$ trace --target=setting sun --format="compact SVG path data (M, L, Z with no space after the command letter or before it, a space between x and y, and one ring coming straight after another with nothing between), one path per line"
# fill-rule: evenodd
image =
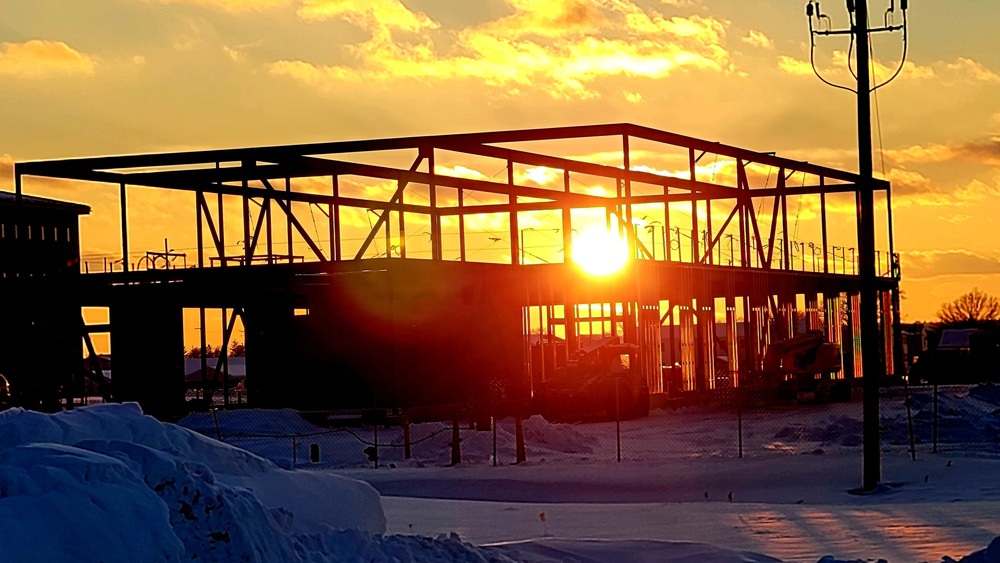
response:
M613 274L621 270L628 260L629 251L627 242L619 235L602 227L594 227L583 231L575 241L573 248L573 261L586 273L595 276L605 276Z

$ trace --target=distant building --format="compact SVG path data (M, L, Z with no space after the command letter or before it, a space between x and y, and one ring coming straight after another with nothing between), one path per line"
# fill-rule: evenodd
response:
M0 192L0 323L0 372L9 379L14 403L37 408L56 408L60 391L68 393L75 384L82 384L80 367L82 324L77 283L79 271L79 217L90 213L89 206L24 195L19 199L12 193Z
M1000 381L1000 330L993 328L966 328L937 330L938 326L926 325L913 338L914 342L919 340L924 349L907 353L913 360L910 376L915 383L961 384L988 381Z
M79 273L80 252L79 247L79 217L90 213L90 208L84 205L24 195L19 203L14 193L0 192L0 279L47 276Z

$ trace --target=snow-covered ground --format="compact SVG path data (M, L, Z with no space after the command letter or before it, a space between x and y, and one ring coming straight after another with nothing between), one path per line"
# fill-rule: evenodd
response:
M621 422L621 455L624 462L646 462L698 458L737 458L742 450L744 457L769 456L773 454L859 454L862 441L862 406L860 401L757 411L705 406L653 410L649 418ZM291 410L263 411L250 409L191 414L179 424L261 455L284 467L301 466L341 469L373 467L364 450L377 444L380 465L399 467L440 466L450 464L452 433L449 423L410 424L412 458L404 460L403 433L399 427L381 428L376 434L371 427L324 428L310 423ZM1000 417L994 413L1000 408L1000 387L994 385L943 388L938 401L938 438L941 451L1000 458ZM598 463L616 460L618 452L615 423L551 424L537 415L523 422L528 461L561 465ZM887 454L909 451L909 425L902 390L895 389L881 397L881 418L883 449ZM931 451L933 436L933 394L928 387L912 393L912 425L918 453ZM485 465L493 463L494 433L472 430L464 420L460 428L463 465ZM494 443L499 465L515 461L515 427L512 418L498 422ZM309 462L311 445L319 447L320 463Z
M887 559L892 562L941 561L946 555L972 563L1000 560L1000 462L995 455L1000 425L1000 394L992 385L942 397L940 436L950 446L945 454L928 454L927 401L919 394L914 400L919 459L911 461L906 451L905 410L885 408L884 491L866 497L846 493L861 482L857 405L832 405L774 413L744 413L745 459L736 458L731 412L701 408L654 412L649 419L622 423L623 462L615 463L614 423L559 425L535 417L524 422L529 462L513 467L513 422L502 420L496 433L498 466L492 466L493 433L462 430L462 464L449 468L451 432L440 425L413 425L413 459L403 460L396 429L379 431L381 469L374 469L362 450L376 440L371 431L328 432L287 411L267 414L245 411L188 417L182 424L227 439L227 444L141 414L136 405L102 405L49 416L15 409L0 413L0 561L524 561L528 562L767 561L839 561ZM320 446L320 463L309 463L309 447ZM298 435L293 461L290 433Z

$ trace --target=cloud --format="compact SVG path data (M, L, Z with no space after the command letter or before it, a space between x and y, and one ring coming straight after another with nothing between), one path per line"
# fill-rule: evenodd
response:
M892 185L893 202L895 206L919 205L926 206L971 206L988 199L1000 197L1000 177L991 185L975 178L963 186L956 188L942 189L929 178L918 172L900 168L893 168L884 176ZM962 217L969 218L966 216L952 215L951 218Z
M971 203L978 202L983 200L1000 196L1000 186L994 185L989 185L975 178L965 186L960 188L955 192L955 196L961 201Z
M950 70L957 71L978 81L995 83L1000 81L1000 76L979 62L963 57L952 63L945 65Z
M901 252L901 266L904 277L908 279L925 279L940 276L996 274L1000 272L1000 261L997 257L980 254L965 250L934 250L930 251L917 251Z
M244 60L245 54L243 50L239 48L234 48L224 45L222 48L226 55L234 62L240 62Z
M857 83L849 73L848 64L853 65L853 58L849 64L848 52L840 51L832 51L832 65L826 66L817 60L816 65L818 72L826 78L852 84ZM812 64L809 60L803 60L782 54L778 58L778 68L789 75L805 75L813 73ZM919 65L907 60L900 71L900 77L916 80L923 80L935 78L937 74L933 66ZM877 83L882 83L894 74L898 66L898 62L883 63L876 60L873 64L872 82ZM937 63L937 66L941 66L945 63Z
M954 214L950 215L946 215L937 217L942 221L953 224L960 224L965 222L973 218L971 215L965 215Z
M10 154L4 153L0 153L0 189L8 191L12 190L12 186L6 184L12 184L11 179L13 176L13 167L14 161Z
M541 89L556 99L587 99L601 96L592 83L603 77L632 77L663 78L682 71L730 72L733 68L722 42L728 22L698 15L668 18L652 10L644 10L628 0L564 0L547 3L505 0L514 13L482 24L453 31L439 30L438 24L422 14L412 12L394 0L374 2L362 18L355 9L326 12L330 17L344 19L372 32L370 40L346 48L352 64L323 65L301 60L280 60L269 65L271 74L291 78L308 85L331 91L353 84L373 82L387 84L407 79L436 82L469 78L509 92L528 86ZM445 34L449 48L441 50L436 40ZM412 32L403 40L397 38L397 29Z
M945 193L928 178L919 172L898 168L891 168L884 178L891 183L892 194L894 206L920 205L929 206L944 206L956 204L954 200L950 195Z
M773 48L773 41L766 35L762 32L751 29L745 37L741 38L742 41L756 47L768 49Z
M342 19L369 31L396 29L415 32L440 26L423 13L410 11L398 0L365 0L361 1L339 0L302 0L297 12L300 17L307 20L318 21L333 19Z
M481 180L488 180L489 178L484 174L476 170L460 165L450 167L437 164L435 166L435 173L440 175L453 177L474 179Z
M960 160L970 161L991 166L1000 166L1000 137L994 137L989 139L972 141L956 142L945 144L915 145L902 149L888 150L884 151L887 157L898 163L936 163Z
M233 13L242 13L259 12L289 6L292 0L146 0L146 2L164 4L184 4L220 10Z
M923 80L936 79L953 84L962 84L970 82L993 84L1000 83L1000 75L981 63L972 59L961 57L953 61L935 61L928 64L918 64L911 60L905 62L899 76L912 80ZM849 57L847 52L836 50L822 64L817 57L817 67L823 76L843 82L853 83L853 79L848 72ZM782 54L778 59L778 65L781 70L789 74L796 75L811 74L811 62ZM875 61L873 65L873 82L880 83L891 77L898 67L898 61ZM850 63L853 67L854 61L852 57ZM749 43L748 38L743 39Z
M810 62L797 59L796 58L784 55L780 55L778 58L778 66L780 70L792 75L810 75L814 73Z
M505 0L509 7L513 8L515 13L478 27L478 33L503 34L511 38L519 38L527 36L551 37L580 34L598 31L607 24L607 17L596 2L588 0L559 0L548 2L539 2L535 0Z
M16 75L30 77L53 75L80 74L89 75L94 74L96 65L92 58L72 48L64 42L34 39L21 43L0 43L0 75Z
M626 100L630 103L634 104L638 104L642 102L643 97L642 97L641 93L635 92L624 92L624 96Z

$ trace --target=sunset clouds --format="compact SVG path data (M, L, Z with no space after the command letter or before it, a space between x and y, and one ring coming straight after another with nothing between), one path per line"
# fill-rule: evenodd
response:
M28 77L40 77L48 75L89 75L94 73L96 65L92 58L80 52L61 41L42 40L35 39L20 43L0 43L0 75L10 75Z
M943 144L915 145L901 149L891 149L886 151L886 156L898 162L907 163L936 163L960 160L973 162L991 166L1000 167L1000 137L973 141L966 141Z
M811 69L807 22L800 3L723 0L229 0L46 0L5 3L0 29L0 156L0 188L11 188L11 163L36 159L589 124L629 122L853 171L858 162L854 95L822 85ZM996 268L994 225L1000 209L1000 53L989 39L1000 16L1000 3L975 0L910 3L910 51L899 79L873 96L875 173L892 182L896 249L904 252L905 316L931 318L946 296L940 288L947 273L975 276L978 287L1000 296L1000 269ZM114 249L120 244L115 185L70 185L27 178L26 192L94 204L93 213L82 221L86 253ZM687 157L635 141L630 164L637 170L681 177L688 175ZM822 75L840 84L850 84L849 41L843 37L819 40L815 54ZM504 163L469 160L451 153L437 155L438 174L505 181ZM565 147L565 155L612 166L621 166L621 139L581 141ZM790 200L792 236L818 242L817 200ZM877 79L890 77L902 53L900 33L875 37ZM827 197L836 246L853 231L854 199ZM707 156L696 164L698 179L735 182L735 161ZM524 166L515 171L515 181L534 186L561 187L561 170ZM509 253L509 243L492 241L486 231L503 226L503 216L488 216L469 222L484 232L468 246ZM161 248L165 233L158 224L129 233L134 249ZM378 197L395 190L392 184L344 178L343 189ZM753 186L775 187L779 171L751 164L748 171ZM362 210L344 222L363 241L371 216ZM572 187L583 194L612 188L596 178L578 178ZM839 28L847 21L844 4L823 4ZM676 207L675 226L689 220L690 205ZM550 216L532 213L529 224L543 229ZM300 188L322 193L329 184L318 179ZM164 219L163 227L190 223L180 214ZM146 200L139 195L129 199L137 218ZM415 226L410 250L428 238ZM729 213L730 205L712 206L713 217ZM869 0L880 16L889 0ZM771 207L763 205L757 215L769 224ZM169 213L170 205L153 202L148 208ZM797 175L787 182L798 187L805 180ZM422 193L406 194L419 204ZM444 190L438 198L457 198Z
M559 99L600 97L600 93L591 84L599 78L612 76L665 78L679 71L729 72L733 66L721 41L726 32L726 23L706 16L667 17L654 10L641 8L627 0L565 0L547 3L506 0L514 14L481 24L451 31L443 38L427 32L440 26L423 14L409 11L397 2L387 0L374 3L366 18L340 4L317 2L316 8L303 7L299 13L320 13L341 18L373 32L369 40L348 47L354 64L325 65L305 60L281 60L270 64L271 73L323 89L332 89L343 83L413 79L431 82L445 82L456 79L473 79L491 87L511 89L532 85ZM415 37L397 38L394 28L417 33Z

